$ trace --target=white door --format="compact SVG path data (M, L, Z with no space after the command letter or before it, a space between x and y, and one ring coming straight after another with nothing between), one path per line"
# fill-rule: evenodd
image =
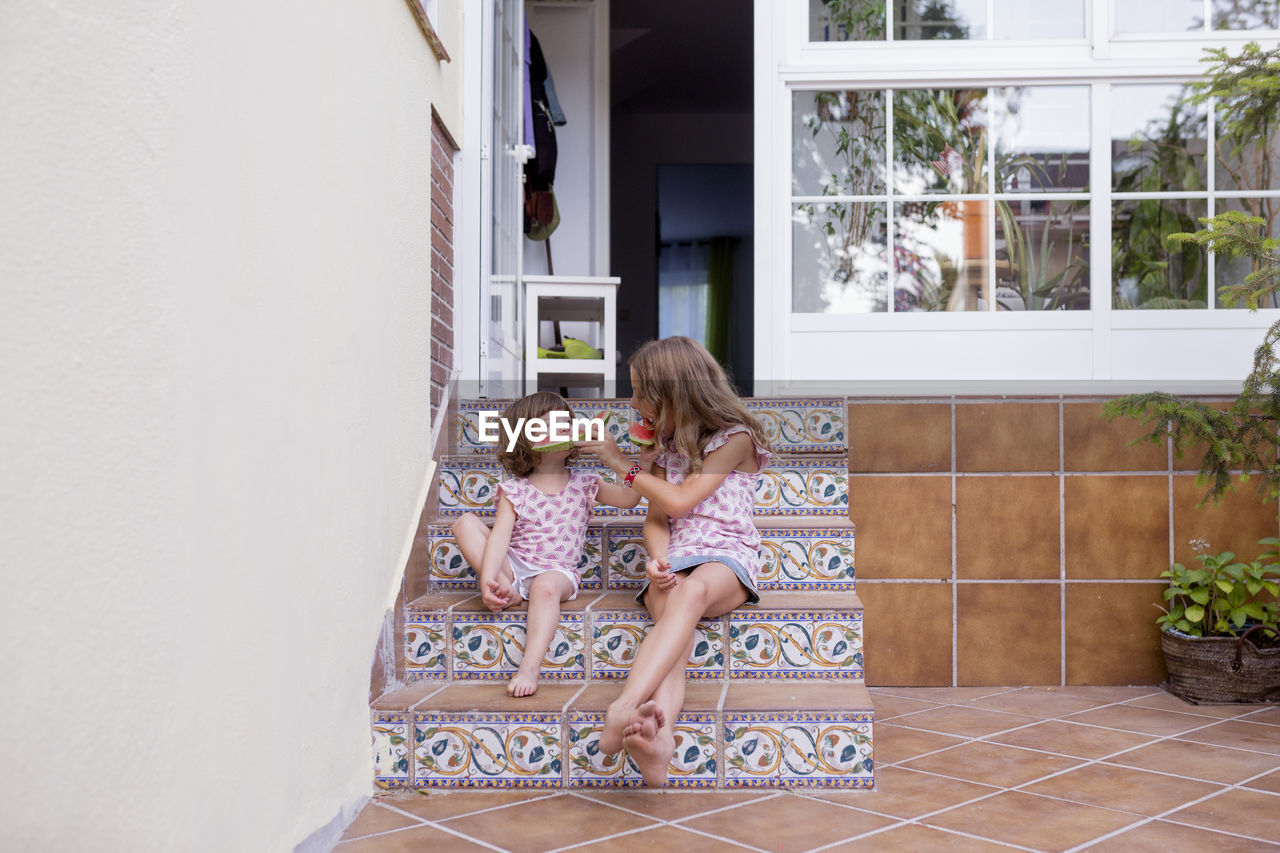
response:
M484 271L480 315L481 365L481 395L491 397L520 396L523 357L521 268L523 233L523 165L532 151L524 145L524 0L489 0L485 43L492 56L486 66L489 85L483 86L487 98L485 135L487 140L483 192L489 203L486 227L482 228L482 262Z

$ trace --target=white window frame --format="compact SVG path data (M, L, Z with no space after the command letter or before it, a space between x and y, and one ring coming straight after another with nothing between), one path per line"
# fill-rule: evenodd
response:
M1203 76L1202 48L1258 41L1266 48L1278 43L1276 31L1113 35L1113 0L1086 0L1084 38L1026 41L808 43L808 3L756 0L756 230L756 306L756 393L842 392L863 383L878 389L919 387L923 381L964 382L977 389L999 390L1023 381L1109 394L1122 383L1179 390L1227 391L1238 387L1265 329L1280 316L1280 310L1112 311L1111 252L1096 247L1090 266L1092 311L791 314L792 208L791 167L792 92L802 90L993 87L1007 85L1087 85L1091 87L1090 215L1094 247L1111 246L1110 85L1180 82ZM1260 193L1214 191L1208 198Z

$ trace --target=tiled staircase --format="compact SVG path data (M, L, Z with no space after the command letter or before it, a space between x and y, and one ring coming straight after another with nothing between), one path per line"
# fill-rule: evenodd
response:
M534 697L508 698L504 683L520 664L525 633L523 607L495 615L485 608L475 589L475 576L452 540L451 521L467 511L488 517L499 470L489 447L477 441L477 412L503 409L508 401L488 400L461 404L457 419L457 454L440 460L438 522L430 528L431 575L428 594L405 606L405 684L381 696L371 707L376 781L381 787L617 787L643 784L639 772L623 754L603 755L596 746L607 705L617 694L651 621L634 598L646 559L640 528L646 508L597 507L582 560L583 586L576 600L565 604ZM676 748L667 783L671 787L739 788L763 786L872 787L872 705L863 680L862 607L854 591L853 528L848 520L847 453L843 400L748 400L769 431L777 456L757 488L755 516L767 557L760 581L763 602L702 623L689 666L685 709L676 722ZM625 452L635 452L625 437L633 415L626 400L574 401L580 416L613 412L608 425ZM579 465L599 464L586 456Z

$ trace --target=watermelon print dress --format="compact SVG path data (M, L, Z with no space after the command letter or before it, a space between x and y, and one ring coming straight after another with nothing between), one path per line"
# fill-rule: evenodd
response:
M769 451L756 446L754 450L758 473L731 471L719 487L683 518L671 518L668 557L675 572L707 562L723 562L734 571L748 591L748 603L759 603L757 579L763 564L760 548L761 541L753 520L756 485L773 456ZM680 486L685 481L689 466L688 458L673 450L665 450L654 462L665 469L667 481ZM734 425L716 432L706 444L704 455L724 446L732 435L740 432L750 434L746 425ZM643 588L636 599L643 601Z
M500 495L505 495L512 504L517 515L508 549L508 556L519 594L527 600L530 585L534 577L547 571L559 571L574 581L575 591L569 600L576 599L585 552L585 535L599 487L599 477L596 472L570 468L569 481L563 489L552 495L545 494L525 478L510 478L499 483L495 503Z

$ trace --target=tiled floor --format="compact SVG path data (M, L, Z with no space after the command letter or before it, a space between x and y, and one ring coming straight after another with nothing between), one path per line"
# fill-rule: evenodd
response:
M871 792L799 791L695 792L629 790L552 792L398 792L378 796L357 817L336 849L341 853L431 850L743 850L774 851L945 850L1250 851L1280 850L1280 706L1191 706L1153 687L1062 687L1054 688L874 688L877 789Z

